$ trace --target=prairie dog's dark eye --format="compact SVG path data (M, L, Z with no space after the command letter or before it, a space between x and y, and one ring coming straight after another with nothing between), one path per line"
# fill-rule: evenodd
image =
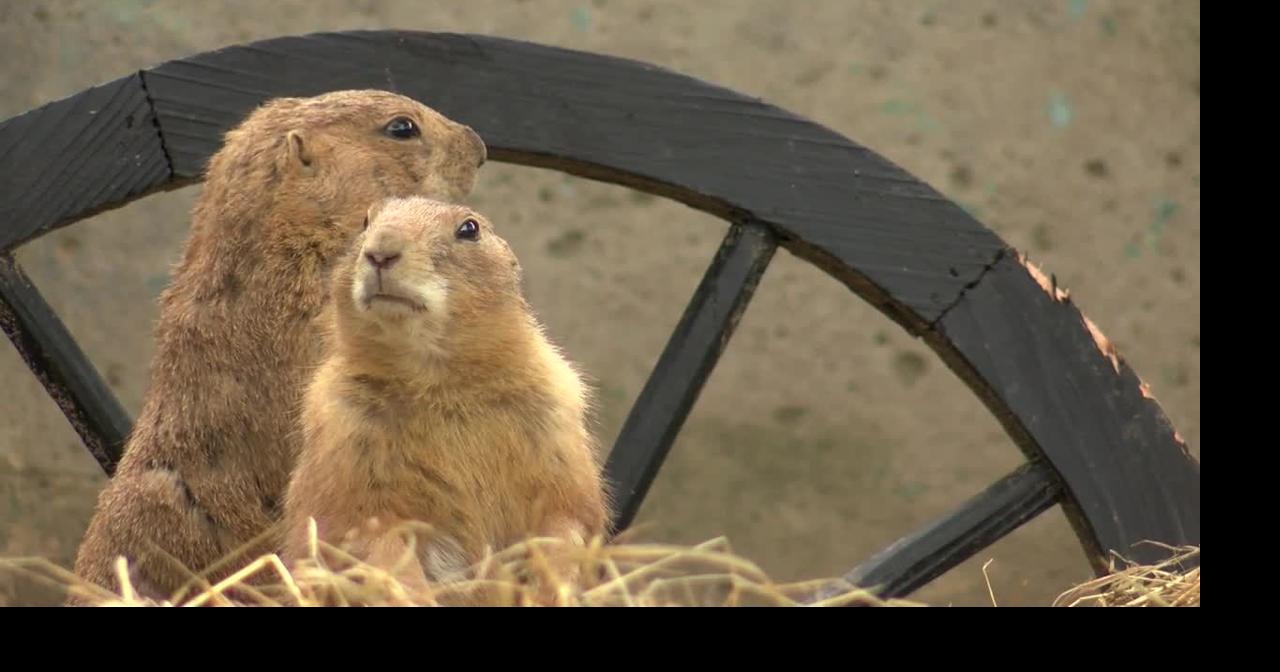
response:
M367 230L369 226L369 219L368 215L366 215L363 221L362 230Z
M406 117L397 117L387 124L384 131L391 137L404 140L420 136L420 131L417 125L413 120Z
M478 223L475 219L468 218L460 225L456 231L456 238L464 240L474 241L478 239L480 231L480 227Z

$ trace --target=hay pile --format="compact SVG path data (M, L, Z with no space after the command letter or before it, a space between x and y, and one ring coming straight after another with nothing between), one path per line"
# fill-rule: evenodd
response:
M1113 558L1107 575L1075 587L1061 594L1054 602L1054 606L1088 606L1133 607L1151 606L1168 607L1200 607L1200 550L1199 546L1175 547L1163 546L1174 553L1167 560L1155 565L1139 565L1120 558ZM1181 566L1190 561L1195 561L1195 567L1189 571L1181 571ZM1126 567L1117 569L1117 560Z
M83 596L94 606L677 606L925 606L903 600L883 600L840 579L776 584L755 564L733 553L726 538L717 538L692 547L661 544L593 541L584 546L550 538L535 538L488 555L461 577L416 590L395 577L395 567L384 569L361 562L339 547L316 540L313 533L310 556L289 568L274 554L261 556L215 585L194 577L189 586L163 602L138 597L129 582L123 558L116 567L123 587L119 595L79 580L70 572L40 558L0 560L0 571L7 566ZM401 562L416 562L411 548Z
M415 590L395 577L395 572L365 564L338 547L313 540L311 556L288 569L276 554L262 556L213 586L197 577L170 599L159 602L138 597L129 582L123 559L117 567L123 588L119 595L77 580L70 572L42 559L0 560L0 570L13 568L87 597L89 603L98 606L675 606L927 606L907 600L883 600L842 580L822 580L776 584L757 565L733 553L727 540L719 538L691 547L621 541L605 544L598 539L584 546L553 539L533 539L490 554L461 577ZM1188 548L1157 566L1130 566L1064 592L1053 606L1199 606L1199 567L1184 575L1173 570L1178 563L1199 555L1199 548Z

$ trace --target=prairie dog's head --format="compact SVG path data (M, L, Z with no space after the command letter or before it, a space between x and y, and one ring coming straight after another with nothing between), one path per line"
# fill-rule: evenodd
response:
M355 241L352 253L338 275L335 297L339 304L339 319L366 334L441 335L452 327L464 326L486 316L524 307L520 286L521 268L512 250L484 216L465 206L417 197L382 201L369 208L365 229Z
M470 196L478 171L487 158L487 148L475 131L406 96L378 90L334 91L309 98L279 98L268 101L226 136L225 148L212 159L208 173L235 183L236 190L260 189L277 194L277 206L302 215L311 212L350 231L357 231L369 204L388 197L425 196L458 203Z

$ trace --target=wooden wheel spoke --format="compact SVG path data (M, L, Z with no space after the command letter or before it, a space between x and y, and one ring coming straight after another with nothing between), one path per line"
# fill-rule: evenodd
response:
M0 254L0 324L30 369L45 387L103 469L111 476L122 453L124 442L131 428L131 419L59 318L10 256Z
M776 248L776 241L767 227L756 222L731 227L675 329L646 384L632 408L606 464L606 475L614 486L618 510L615 514L615 529L621 530L630 525L674 440L704 384L728 342Z
M907 595L963 562L1053 506L1060 498L1062 491L1055 475L1044 464L1028 463L998 481L954 511L886 548L843 577L853 584L872 589L884 598L899 598Z

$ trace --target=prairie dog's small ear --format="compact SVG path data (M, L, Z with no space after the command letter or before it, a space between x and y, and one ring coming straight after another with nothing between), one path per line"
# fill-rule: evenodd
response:
M287 133L287 145L290 165L301 169L308 172L312 170L313 157L311 149L307 144L303 136L299 131L294 130Z

